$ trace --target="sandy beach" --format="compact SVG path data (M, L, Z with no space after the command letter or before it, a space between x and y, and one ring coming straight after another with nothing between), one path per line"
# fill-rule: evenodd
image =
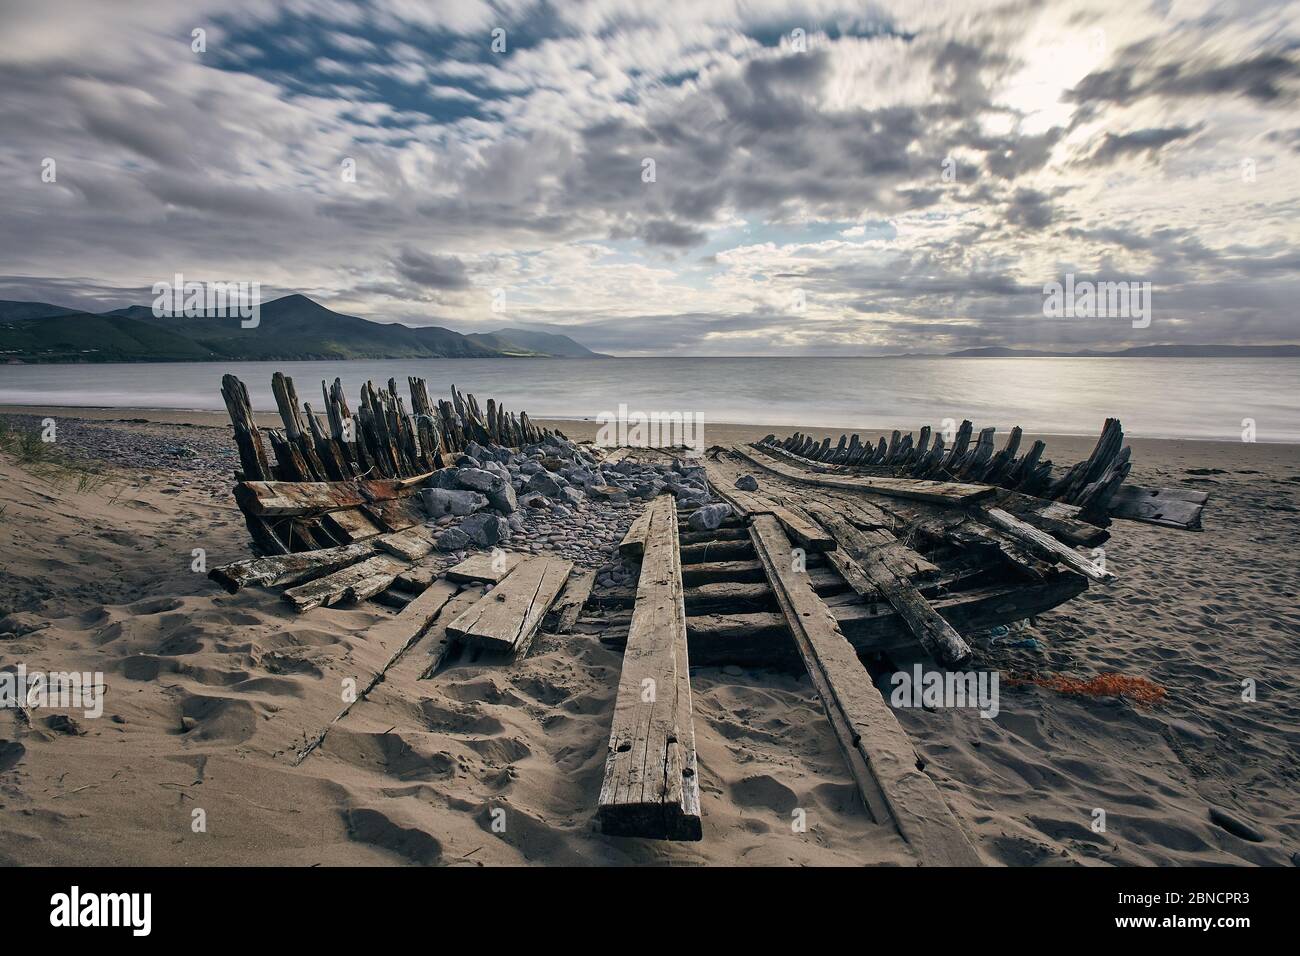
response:
M0 452L0 665L104 674L104 716L48 708L0 715L0 864L201 864L584 864L862 865L906 863L905 849L866 818L814 690L802 675L728 667L691 670L705 839L679 844L602 836L593 825L621 656L584 633L545 638L514 667L461 665L420 681L430 648L418 644L300 767L293 753L339 713L341 680L375 675L395 649L365 636L389 611L374 603L296 613L274 593L254 587L228 595L192 567L198 548L208 568L248 556L248 535L231 495L236 457L224 413L7 406L0 414L21 429L55 417L61 454L98 474L94 483L33 471ZM896 711L984 862L1007 865L1291 864L1300 861L1300 709L1292 674L1299 649L1300 445L1132 439L1135 484L1210 491L1201 534L1116 521L1105 554L1118 579L980 646L979 665L1021 675L1118 673L1150 679L1168 691L1160 705L1075 697L1027 684L1004 684L997 719L953 711ZM792 428L709 424L708 444L753 440ZM1086 457L1096 437L1055 436L1047 444L1058 463ZM595 422L541 422L579 441L594 437ZM493 809L505 809L506 831L493 830ZM807 832L791 829L797 809L806 810ZM1098 808L1106 813L1104 834L1091 828ZM1243 681L1253 681L1256 700L1243 700Z

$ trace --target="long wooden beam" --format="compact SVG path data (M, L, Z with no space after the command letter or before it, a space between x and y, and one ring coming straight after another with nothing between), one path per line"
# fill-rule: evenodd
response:
M975 866L982 862L930 777L919 769L916 752L825 604L818 597L802 574L792 569L789 556L792 545L774 517L763 515L754 518L750 528L756 551L767 568L771 585L813 684L817 689L863 799L878 823L891 819L922 865Z
M672 496L659 496L651 502L637 593L622 666L597 817L605 834L676 840L700 840L702 835L685 620L675 503Z
M871 493L888 496L953 505L967 504L992 495L996 490L993 486L940 481L900 478L863 476L833 476L815 473L777 460L764 454L767 450L739 444L732 447L732 451L759 467L779 475L823 487Z

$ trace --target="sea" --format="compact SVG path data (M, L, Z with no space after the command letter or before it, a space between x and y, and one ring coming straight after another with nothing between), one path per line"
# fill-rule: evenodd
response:
M943 427L944 419L971 419L977 427L1021 425L1028 433L1096 435L1106 417L1119 417L1129 436L1241 441L1247 435L1259 442L1300 443L1300 359L1122 358L864 358L661 357L590 359L426 359L366 361L0 365L0 404L115 407L129 409L224 409L219 386L223 373L233 373L247 385L256 410L275 410L269 380L276 369L292 376L300 398L320 411L320 383L340 377L353 404L364 380L385 383L394 376L405 396L407 375L424 377L434 398L448 396L451 383L484 401L490 396L535 418L609 420L621 412L651 416L698 415L705 422L868 429Z

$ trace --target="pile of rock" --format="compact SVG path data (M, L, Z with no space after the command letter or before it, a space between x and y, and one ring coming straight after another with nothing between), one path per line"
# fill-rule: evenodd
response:
M454 553L513 544L515 550L556 551L586 567L600 566L610 548L620 541L637 510L632 504L670 491L683 505L707 505L711 500L701 466L638 463L625 459L614 465L599 463L593 450L556 436L518 450L470 443L452 466L433 473L420 493L432 524L443 529L437 538L438 549Z

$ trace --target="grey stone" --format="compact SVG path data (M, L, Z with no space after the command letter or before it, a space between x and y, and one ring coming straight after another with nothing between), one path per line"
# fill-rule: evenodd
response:
M456 478L460 487L486 493L500 486L505 480L500 476L476 467L458 469Z
M480 459L469 454L463 453L456 457L455 462L456 466L460 468L472 468L476 469L481 467Z
M421 493L425 509L430 516L436 518L446 515L468 515L488 505L488 498L476 491L464 490L451 490L440 488L424 488Z
M552 475L542 472L532 474L525 487L526 492L540 494L553 499L559 497L561 486Z
M757 480L751 475L745 474L740 476L736 479L735 486L737 489L750 492L757 491L759 486Z
M518 508L518 501L515 489L512 483L504 480L500 480L500 486L491 490L487 494L488 503L497 510L507 515L511 514Z
M690 516L688 523L691 529L698 531L716 530L732 513L731 505L723 503L701 506Z
M488 512L482 512L466 518L459 526L460 531L467 535L472 542L480 546L487 547L494 545L509 537L510 531L508 522L499 516Z
M438 549L444 551L457 551L469 546L471 542L469 535L459 528L450 528L442 533L437 540Z

